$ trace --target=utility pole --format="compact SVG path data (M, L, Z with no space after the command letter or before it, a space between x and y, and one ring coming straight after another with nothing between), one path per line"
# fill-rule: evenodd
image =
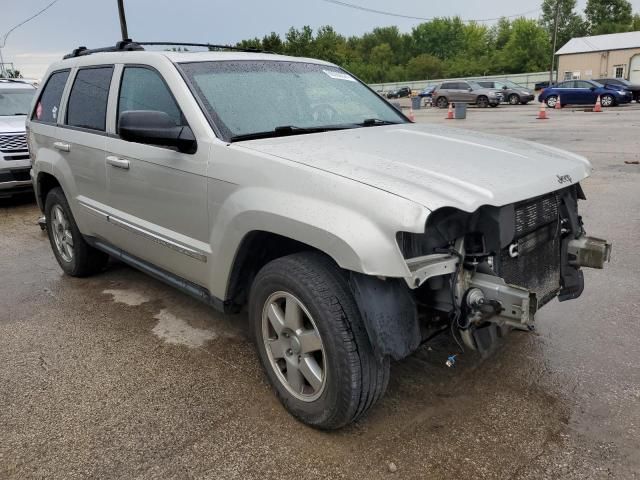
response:
M553 75L555 60L555 54L557 43L557 38L559 23L560 4L562 0L556 0L556 5L554 25L554 30L552 46L551 60L551 64L549 74L549 86L551 86L553 82Z
M121 30L122 38L123 41L129 39L124 8L124 0L118 0L117 3L118 3L119 17Z

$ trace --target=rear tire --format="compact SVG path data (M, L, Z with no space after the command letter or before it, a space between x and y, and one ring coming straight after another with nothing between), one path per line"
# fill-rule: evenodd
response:
M46 229L54 255L63 271L70 276L79 277L85 277L102 271L106 265L109 257L108 255L90 246L84 239L78 228L65 196L61 188L57 187L48 192L45 202Z
M319 429L335 429L343 427L366 413L382 396L387 387L389 375L389 358L380 360L375 357L359 311L348 284L347 275L329 258L319 253L303 252L274 260L260 270L251 289L249 305L249 319L259 357L269 379L281 402L290 413L302 422ZM308 338L314 338L313 347L308 342Z

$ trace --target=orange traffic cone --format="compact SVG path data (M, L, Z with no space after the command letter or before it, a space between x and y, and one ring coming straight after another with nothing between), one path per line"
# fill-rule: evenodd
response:
M543 101L541 103L538 116L535 118L540 119L548 119L548 118L546 114L546 107Z
M412 107L411 106L409 112L408 117L411 122L415 122L415 117L414 112Z
M554 108L557 109L561 109L562 107L560 97L558 94L557 101Z
M602 112L602 108L600 95L598 95L595 105L593 109L593 112Z
M446 119L454 119L454 117L452 103L450 102L448 107L448 111Z

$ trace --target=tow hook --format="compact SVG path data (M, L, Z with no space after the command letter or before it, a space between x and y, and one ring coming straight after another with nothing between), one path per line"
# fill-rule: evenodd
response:
M590 268L603 269L605 263L610 261L612 245L605 240L593 237L582 236L576 239L573 239L568 242L567 250L569 257L569 264L575 267L585 267Z

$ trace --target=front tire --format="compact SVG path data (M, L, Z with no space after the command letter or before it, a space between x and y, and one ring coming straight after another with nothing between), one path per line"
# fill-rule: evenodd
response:
M447 108L448 104L448 101L446 97L442 96L440 97L438 97L436 103L437 107L443 109L443 108Z
M76 277L85 277L103 270L108 260L108 255L90 246L84 239L78 228L65 196L61 188L57 187L48 192L45 202L46 229L54 255L60 266L66 274Z
M520 96L514 93L510 95L509 94L508 101L510 105L517 105L521 103Z
M601 104L603 108L611 107L616 105L615 100L615 99L612 95L606 94L601 96Z
M545 100L546 105L550 108L555 108L556 105L558 101L558 97L556 95L552 95L548 97Z
M380 360L375 357L359 311L349 287L346 274L330 258L318 253L303 252L274 260L265 266L257 275L251 290L249 305L249 318L259 357L269 379L283 405L294 416L308 425L322 429L335 429L343 427L361 416L379 400L386 389L389 375L389 358Z
M478 97L476 101L476 105L481 108L487 108L489 105L489 101L487 97L482 95Z

